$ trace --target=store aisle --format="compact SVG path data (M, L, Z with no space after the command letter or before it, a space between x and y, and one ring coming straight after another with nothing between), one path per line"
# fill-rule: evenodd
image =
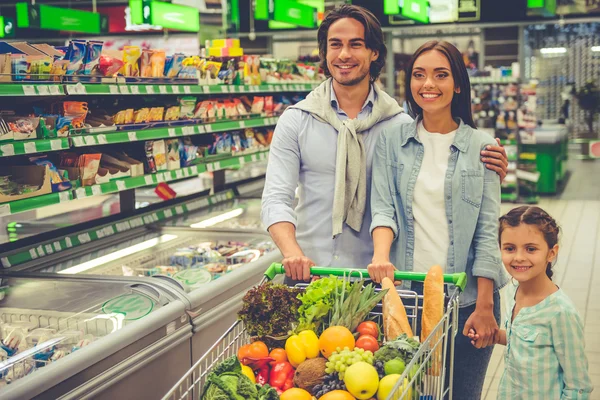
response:
M594 300L593 294L600 294L600 185L598 181L600 174L600 162L590 162L571 160L569 166L571 176L563 193L555 197L541 199L539 205L557 219L563 231L560 240L560 249L555 271L555 282L566 291L577 307L584 321L586 349L590 372L595 389L591 396L591 400L600 400L600 303ZM483 400L495 400L500 379L504 369L503 355L504 346L496 346L486 377L483 395ZM502 213L506 212L517 205L507 203L502 205Z

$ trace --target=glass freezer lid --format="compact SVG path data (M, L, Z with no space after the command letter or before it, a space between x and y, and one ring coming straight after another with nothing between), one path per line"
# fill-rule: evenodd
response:
M213 228L224 229L259 230L265 231L262 226L260 215L261 213L261 199L234 199L205 208L174 219L165 224L165 226L189 227L199 229Z
M135 277L167 276L176 281L174 285L188 292L211 282L227 273L261 259L265 255L278 250L268 235L254 232L198 231L173 228L165 228L160 232L155 232L153 237L131 246L119 249L96 258L92 258L77 264L72 260L45 267L39 272L65 274L85 274Z
M27 375L92 343L155 311L161 307L160 294L145 285L130 285L113 282L73 280L65 277L57 278L32 278L0 276L0 398L1 387Z

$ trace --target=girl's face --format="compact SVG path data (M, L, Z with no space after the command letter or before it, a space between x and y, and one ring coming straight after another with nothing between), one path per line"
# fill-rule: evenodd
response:
M526 282L538 277L541 274L546 275L547 264L556 258L558 250L558 244L550 249L547 244L541 231L534 225L523 223L516 227L507 226L503 229L501 237L501 250L503 263L509 274L520 283Z
M436 50L430 50L420 55L415 61L412 72L411 79L411 93L416 102L423 110L424 114L428 113L451 112L451 105L455 90L455 85L449 61L444 54ZM456 89L456 93L459 93L459 89Z

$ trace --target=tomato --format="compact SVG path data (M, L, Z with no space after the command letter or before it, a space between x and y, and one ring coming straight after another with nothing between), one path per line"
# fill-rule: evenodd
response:
M238 359L241 361L245 358L251 357L250 356L250 344L246 344L239 349L237 355Z
M364 349L365 351L369 351L373 352L373 353L379 349L379 345L377 339L374 337L370 335L361 335L356 342L356 347Z
M378 338L379 334L379 330L378 326L375 322L371 321L365 321L358 325L356 332L357 331L360 335L369 335L375 338Z
M283 348L275 348L270 352L269 357L273 358L276 361L271 362L272 365L277 362L286 361L288 361L287 353L286 352Z
M264 343L260 341L256 341L256 342L251 343L249 349L249 357L254 358L264 358L269 356L269 352L268 348L265 343Z

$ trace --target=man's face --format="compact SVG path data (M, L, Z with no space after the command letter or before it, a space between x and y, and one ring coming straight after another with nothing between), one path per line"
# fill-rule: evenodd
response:
M333 23L329 28L327 40L327 54L326 59L328 68L334 80L341 85L348 86L353 86L358 84L365 79L370 79L370 67L372 62L377 60L379 55L377 51L370 50L366 47L365 38L365 31L362 23L352 18L343 18Z

